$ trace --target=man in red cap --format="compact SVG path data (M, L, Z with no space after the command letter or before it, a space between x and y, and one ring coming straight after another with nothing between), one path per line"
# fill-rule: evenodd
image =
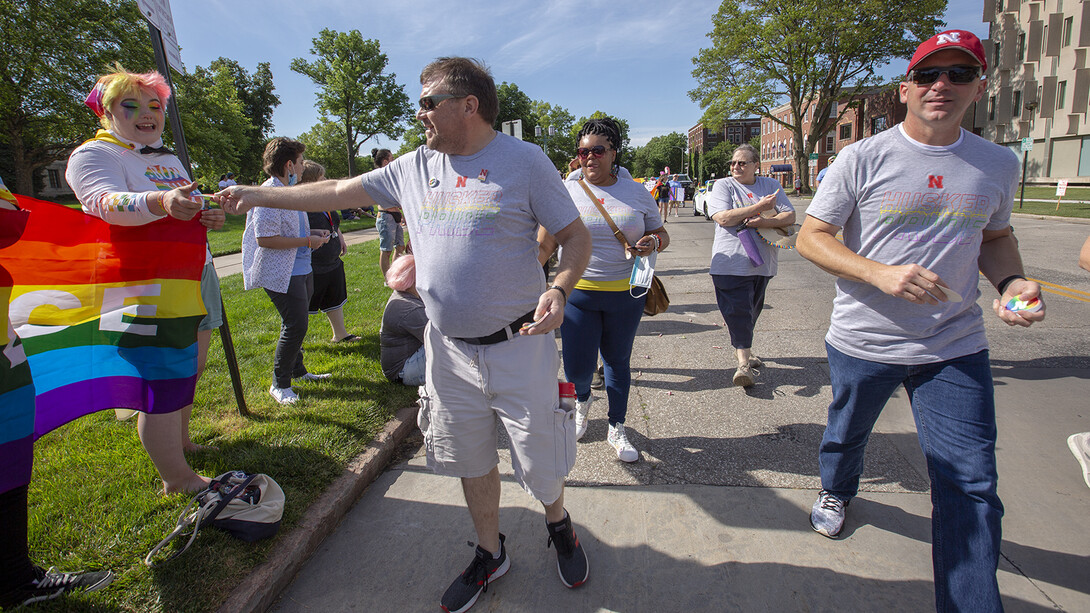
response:
M1008 325L1028 326L1044 318L1044 312L1006 309L1013 298L1029 301L1039 297L1039 285L1024 278L1020 256L1009 223L1020 163L1012 152L960 128L965 112L985 91L986 60L980 40L970 32L952 29L932 37L917 48L898 92L908 111L903 124L845 148L831 167L807 212L797 245L800 254L837 276L837 295L826 340L833 396L819 455L822 489L809 517L814 530L833 539L841 533L847 505L857 493L866 444L878 416L893 392L902 385L910 401L931 482L933 509L932 538L937 611L1002 611L996 575L1000 547L1003 506L998 498L995 453L996 428L993 389L978 287L978 270L997 288L1000 298L992 303L996 315ZM843 229L843 244L834 238Z

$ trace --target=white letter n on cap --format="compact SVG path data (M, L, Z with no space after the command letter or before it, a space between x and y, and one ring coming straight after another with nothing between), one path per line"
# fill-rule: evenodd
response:
M939 34L938 37L937 44L941 45L960 42L960 34L955 32L947 33Z

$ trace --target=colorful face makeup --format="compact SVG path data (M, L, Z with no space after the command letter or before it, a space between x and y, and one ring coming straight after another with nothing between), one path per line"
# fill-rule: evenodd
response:
M154 92L140 88L133 94L119 97L106 112L112 129L120 138L144 145L152 145L160 141L164 127L164 116L163 105Z

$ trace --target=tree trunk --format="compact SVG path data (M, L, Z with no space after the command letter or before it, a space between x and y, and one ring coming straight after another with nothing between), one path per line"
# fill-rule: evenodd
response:
M354 153L352 140L353 140L351 120L350 120L350 114L344 119L344 135L346 148L348 177L356 177L356 162Z
M33 169L32 162L27 159L22 132L16 129L9 132L10 145L13 158L14 172L14 192L23 195L31 197L37 197L33 183Z

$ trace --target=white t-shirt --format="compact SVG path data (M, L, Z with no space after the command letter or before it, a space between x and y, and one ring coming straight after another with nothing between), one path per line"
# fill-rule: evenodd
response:
M869 284L839 278L827 342L841 352L864 360L900 364L922 364L943 361L979 352L987 348L978 291L978 260L983 231L1008 228L1019 171L1019 159L1009 150L965 131L957 142L947 147L929 146L910 140L899 126L848 146L836 159L807 211L808 215L842 228L844 244L852 251L877 262L891 265L918 264L938 274L950 287L965 299L961 302L941 302L936 306L913 304L887 294Z
M539 224L554 235L580 217L554 166L538 146L498 133L480 152L467 156L441 154L424 146L360 177L361 183L380 208L402 207L412 240L416 264L417 287L432 325L448 337L471 338L491 335L536 308L541 293L546 289L544 273L538 262L537 228Z

